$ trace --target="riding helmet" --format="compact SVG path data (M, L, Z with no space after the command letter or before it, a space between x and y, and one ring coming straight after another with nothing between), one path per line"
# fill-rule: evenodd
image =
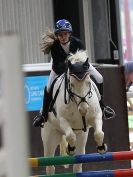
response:
M62 31L66 31L71 33L72 31L72 25L71 24L68 20L64 19L60 19L62 20L58 20L55 25L55 32L54 30L55 34L56 34Z

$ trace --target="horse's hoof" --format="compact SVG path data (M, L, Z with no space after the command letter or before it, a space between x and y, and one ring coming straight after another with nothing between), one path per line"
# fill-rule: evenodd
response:
M69 156L71 156L75 155L75 151L76 147L75 146L71 147L69 143L66 151Z
M107 145L103 143L103 145L101 146L97 146L97 149L98 153L102 154L107 152Z

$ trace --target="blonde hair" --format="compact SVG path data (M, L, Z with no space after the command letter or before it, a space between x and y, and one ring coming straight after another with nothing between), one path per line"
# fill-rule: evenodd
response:
M44 52L44 54L49 54L49 53L51 49L51 47L55 41L56 39L57 41L57 38L53 31L52 32L49 28L46 33L47 34L42 34L41 39L40 47L42 52Z

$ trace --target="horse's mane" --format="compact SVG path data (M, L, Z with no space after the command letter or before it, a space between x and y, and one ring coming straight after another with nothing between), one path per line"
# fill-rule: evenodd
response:
M69 62L70 60L72 64L73 64L77 62L85 62L88 57L87 52L86 50L79 50L75 53L70 53L70 54L68 58Z

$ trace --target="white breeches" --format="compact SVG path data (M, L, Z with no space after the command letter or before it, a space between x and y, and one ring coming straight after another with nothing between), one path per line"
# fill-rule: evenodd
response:
M47 92L49 92L52 84L55 79L58 75L52 70L51 70L48 83L47 86Z
M98 84L104 83L103 82L103 76L95 69L96 68L91 65L93 64L90 64L89 71L90 75L92 75Z

